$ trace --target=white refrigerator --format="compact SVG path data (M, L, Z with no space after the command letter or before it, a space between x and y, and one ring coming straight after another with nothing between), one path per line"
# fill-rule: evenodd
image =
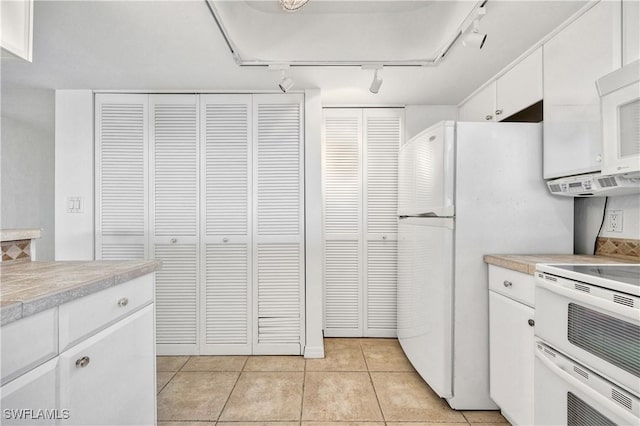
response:
M573 200L551 196L542 177L542 129L540 124L518 123L471 123L446 121L439 123L417 135L401 147L399 155L399 217L397 316L397 332L402 348L417 371L435 392L455 409L496 409L489 395L489 363L488 274L483 254L573 253Z

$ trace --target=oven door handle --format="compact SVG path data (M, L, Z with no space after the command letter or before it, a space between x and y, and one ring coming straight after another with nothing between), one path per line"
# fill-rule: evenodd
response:
M625 423L630 424L638 424L638 418L599 393L579 380L572 376L556 364L551 361L539 351L536 351L536 357L552 372L564 381L578 389L601 406L614 413L619 417L624 419Z
M577 290L572 290L557 284L552 284L539 280L536 281L536 285L552 292L579 302L583 302L602 309L625 317L629 319L634 323L640 323L640 311L636 309L617 303L597 297L589 295L590 294Z

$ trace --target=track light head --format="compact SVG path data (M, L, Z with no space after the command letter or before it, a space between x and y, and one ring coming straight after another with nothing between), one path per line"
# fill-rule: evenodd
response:
M370 86L369 91L374 94L377 94L383 82L382 75L382 68L376 68L375 70L374 68L374 73L373 80Z
M279 87L282 92L285 93L291 89L294 85L295 84L294 80L290 77L283 76L283 77L280 83L279 82Z
M462 43L464 47L468 47L473 48L482 49L485 43L487 37L486 33L475 32L471 32L466 34L464 38Z

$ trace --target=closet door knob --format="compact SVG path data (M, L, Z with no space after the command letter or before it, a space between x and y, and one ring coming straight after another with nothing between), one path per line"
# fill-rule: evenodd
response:
M173 238L169 241L173 244L177 243L177 238Z
M80 358L75 363L77 368L85 368L90 362L90 357L86 356L84 356Z
M222 242L223 241L225 243L229 242L229 239L227 238L223 238Z

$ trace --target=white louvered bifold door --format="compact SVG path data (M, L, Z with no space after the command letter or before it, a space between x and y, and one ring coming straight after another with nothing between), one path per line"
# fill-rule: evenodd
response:
M396 337L397 246L398 152L403 136L403 109L365 109L363 113L364 121L364 138L365 142L364 159L365 189L364 220L366 227L364 290L364 337Z
M152 256L163 261L162 269L156 274L156 340L159 354L178 354L198 353L198 251L199 162L198 145L199 134L198 123L198 98L194 95L150 95L150 106L151 232Z
M142 259L148 257L148 180L147 176L148 136L148 95L97 94L95 98L95 129L96 178L95 182L96 200L96 236L95 259L117 260L130 259Z
M201 234L203 249L201 255L203 269L201 275L202 282L201 305L201 354L235 355L252 353L251 233L251 129L252 95L216 95L200 95L201 156L202 174Z
M362 241L362 160L361 156L362 144L362 109L323 109L323 139L324 243L324 332L326 337L362 337L362 262L363 258Z
M304 151L303 95L253 95L253 270L254 354L301 354L304 337Z

